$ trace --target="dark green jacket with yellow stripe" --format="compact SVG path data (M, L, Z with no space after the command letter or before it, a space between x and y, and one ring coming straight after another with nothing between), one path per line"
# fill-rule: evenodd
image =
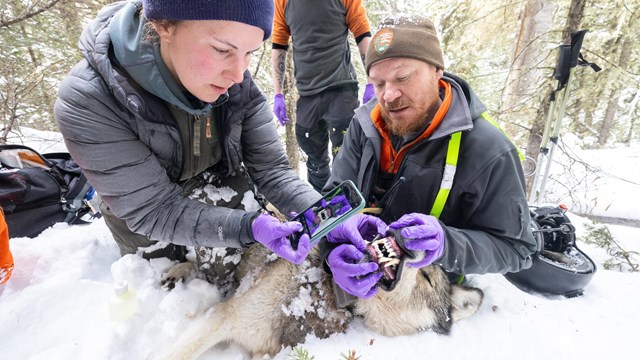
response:
M401 177L405 179L391 190L381 206L383 210L380 216L388 225L403 215L415 212L429 214L432 208L442 180L448 143L451 134L462 130L462 136L457 170L449 196L439 219L445 232L445 248L443 256L435 262L449 272L460 274L474 274L515 272L531 266L531 255L536 251L537 245L530 228L530 217L525 194L525 182L518 152L513 144L499 129L481 117L486 110L466 81L445 72L443 79L451 85L453 99L449 111L431 136L412 147L403 158L393 184ZM332 175L324 189L329 189L347 179L353 180L363 193L365 199L371 199L371 192L379 173L381 138L369 115L377 102L371 101L358 109L345 137L343 145L333 162Z

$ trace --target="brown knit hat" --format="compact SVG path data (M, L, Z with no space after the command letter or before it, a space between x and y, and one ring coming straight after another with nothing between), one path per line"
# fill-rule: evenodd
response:
M439 41L433 23L424 17L418 16L403 16L399 17L391 17L387 18L381 22L379 29L372 38L368 47L365 59L365 69L368 76L370 68L374 63L384 59L403 57L417 59L433 65L440 69L444 69L444 63Z

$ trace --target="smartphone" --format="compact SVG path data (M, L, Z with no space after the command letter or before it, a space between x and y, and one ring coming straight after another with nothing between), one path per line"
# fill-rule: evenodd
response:
M330 191L319 200L290 220L302 223L302 230L290 236L291 243L293 248L297 249L300 237L304 234L309 234L311 244L317 242L338 225L363 209L365 205L365 200L360 192L352 181L346 180ZM314 216L312 224L306 219L304 214L308 212L310 209ZM341 201L331 205L333 199ZM349 204L346 208L345 200Z

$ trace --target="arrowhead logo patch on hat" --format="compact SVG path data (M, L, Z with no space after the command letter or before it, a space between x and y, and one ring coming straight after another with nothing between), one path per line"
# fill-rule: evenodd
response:
M390 46L393 39L393 31L390 29L382 29L375 35L374 44L375 51L382 55Z

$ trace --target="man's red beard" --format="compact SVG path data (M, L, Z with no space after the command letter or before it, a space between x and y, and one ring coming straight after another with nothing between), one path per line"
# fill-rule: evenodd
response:
M408 101L401 98L397 100L380 107L382 117L389 131L396 136L402 136L422 130L428 122L430 122L440 106L440 101L430 104L430 106L415 106ZM401 120L393 119L390 114L393 110L405 108L406 106L416 110L416 116L412 116Z

